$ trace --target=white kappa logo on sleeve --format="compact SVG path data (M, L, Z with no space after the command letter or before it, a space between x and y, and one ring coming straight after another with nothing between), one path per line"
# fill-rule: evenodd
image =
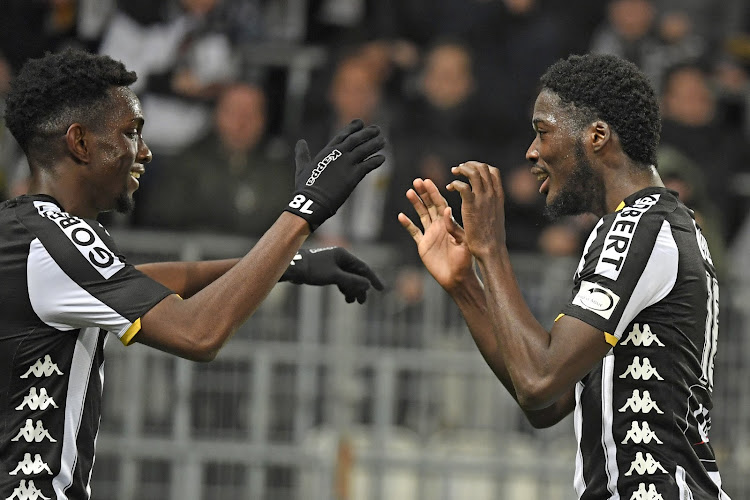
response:
M605 319L609 319L620 300L619 296L607 288L595 283L586 281L582 281L578 292L572 302L573 304L593 312L597 314Z

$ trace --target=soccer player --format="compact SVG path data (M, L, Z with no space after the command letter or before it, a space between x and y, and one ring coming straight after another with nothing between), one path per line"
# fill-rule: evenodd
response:
M111 58L72 50L29 61L17 76L7 100L6 123L28 157L32 175L30 193L0 204L0 477L0 498L89 499L89 484L100 417L105 341L111 332L126 345L136 341L191 360L210 361L241 324L250 317L279 279L319 285L336 284L349 302L364 301L370 285L382 290L380 280L366 264L340 248L299 250L309 233L335 213L360 180L385 159L377 153L385 144L378 128L355 120L337 134L312 161L304 140L296 146L296 191L286 209L244 258L235 260L162 263L132 266L118 251L106 229L94 220L101 211L128 210L151 153L141 134L144 121L139 100L129 87L137 77Z
M572 294L548 332L529 311L513 274L505 241L503 190L498 169L473 160L452 168L455 178L446 188L461 194L463 227L458 226L434 182L417 178L407 194L420 219L423 231L402 213L398 220L412 235L424 265L457 303L485 360L536 428L552 426L573 411L578 446L574 483L579 499L726 499L709 438L714 363L718 330L719 290L708 247L690 211L662 183L654 165L661 127L657 99L645 76L632 64L614 56L586 55L559 60L544 73L531 122L536 135L526 153L546 201L546 210L552 217L590 212L601 217L588 239L573 280ZM477 262L482 281L473 268Z

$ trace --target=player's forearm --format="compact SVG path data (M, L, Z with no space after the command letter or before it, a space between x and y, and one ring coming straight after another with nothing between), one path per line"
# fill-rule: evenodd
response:
M517 394L503 357L490 319L484 287L478 279L476 281L451 291L451 296L460 309L474 341L483 357L497 378L503 385L512 397L517 400ZM551 427L571 412L575 404L572 392L546 408L535 410L523 409L526 417L533 427L540 428Z
M285 212L257 243L249 253L218 278L188 299L184 300L165 299L142 318L142 331L134 338L138 341L189 359L205 361L213 359L224 344L233 334L255 311L279 279L294 255L310 233L309 226L305 220Z
M477 260L484 281L488 315L498 346L498 350L514 386L519 404L526 409L549 405L559 396L550 392L556 387L555 380L554 357L550 348L551 344L550 334L535 318L526 304L512 269L507 249L503 247Z
M135 267L139 270L184 298L188 298L212 283L239 262L240 258L233 259L191 262L163 262L143 264Z
M516 393L499 348L490 320L484 288L480 280L476 278L452 289L448 292L461 311L474 341L486 362L498 379L515 399Z

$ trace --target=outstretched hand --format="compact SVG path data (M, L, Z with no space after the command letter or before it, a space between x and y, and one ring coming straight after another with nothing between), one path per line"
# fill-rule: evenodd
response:
M368 289L372 286L377 290L382 291L385 287L378 277L367 264L343 248L339 247L325 247L327 248L302 249L295 255L290 265L282 276L281 281L288 281L299 284L319 285L317 286L336 284L348 303L356 302L365 303Z
M501 181L499 170L485 163L473 161L468 161L450 169L453 174L467 179L468 183L461 180L454 180L446 188L451 191L456 191L460 194L462 201L461 210L465 233L465 240L471 253L481 261L483 257L493 254L501 246L505 245L506 239L504 205L504 193Z
M366 128L361 120L357 119L339 131L323 149L312 159L306 141L300 139L295 146L295 162L296 166L294 195L285 210L306 219L312 232L326 220L334 215L364 176L382 164L386 158L381 154L376 154L385 146L385 140L379 127L373 125Z
M398 214L398 221L410 234L417 245L419 255L428 270L442 287L449 291L468 279L476 278L473 266L473 259L465 240L465 232L452 216L451 211L445 199L432 181L417 178L413 183L414 189L407 190L406 197L411 203L420 219L423 231L403 213Z

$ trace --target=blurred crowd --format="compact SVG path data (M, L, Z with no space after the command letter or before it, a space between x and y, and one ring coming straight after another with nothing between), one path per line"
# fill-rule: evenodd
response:
M576 256L594 222L588 215L552 222L543 219L537 181L530 174L525 152L534 135L529 121L539 77L550 63L571 53L596 52L617 54L638 64L651 79L661 98L664 125L658 166L664 180L696 214L720 267L726 250L747 231L750 206L750 6L748 0L568 0L277 0L1 0L0 5L0 106L13 76L26 59L71 45L110 55L140 75L134 89L142 100L146 121L144 136L155 156L136 195L137 209L133 214L110 222L138 228L160 228L260 236L273 222L291 195L294 172L292 149L297 138L306 138L312 152L320 149L335 130L355 117L380 125L389 139L386 163L363 181L337 215L315 232L317 243L351 246L369 242L404 246L404 266L415 256L409 237L395 219L399 211L411 212L404 195L414 177L431 177L439 186L449 182L449 166L474 158L501 168L507 197L508 246L513 251ZM24 193L28 171L21 153L0 120L0 198ZM457 196L448 195L456 215L460 214Z

